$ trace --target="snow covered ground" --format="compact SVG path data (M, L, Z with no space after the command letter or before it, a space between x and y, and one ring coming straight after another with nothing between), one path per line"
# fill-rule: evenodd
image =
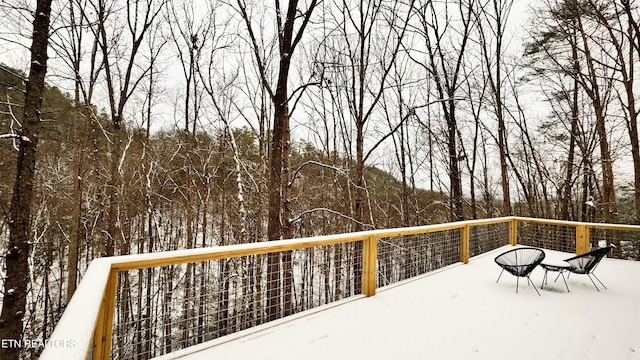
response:
M456 264L437 272L386 288L380 289L374 297L361 297L268 324L162 357L194 360L207 359L481 359L640 359L640 262L604 259L595 273L608 288L598 292L586 275L573 275L568 279L569 293L561 279L554 283L555 273L550 273L550 281L538 294L521 278L519 293L515 292L516 278L505 272L496 284L500 269L492 259L512 247L508 246L471 259L468 265ZM543 270L537 267L531 277L538 289L543 277ZM573 255L546 250L547 259L563 259Z

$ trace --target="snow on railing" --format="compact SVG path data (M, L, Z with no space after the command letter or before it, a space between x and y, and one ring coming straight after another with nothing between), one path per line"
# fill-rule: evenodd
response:
M107 258L100 258L92 261L76 291L50 339L46 343L43 358L54 359L79 359L92 358L90 355L93 350L95 329L100 316L99 312L104 310L105 290L111 270L111 261Z
M373 296L378 287L422 274L458 261L465 263L473 256L507 244L522 244L557 250L563 249L583 253L589 250L592 230L640 232L640 226L583 223L514 217L504 217L407 228L377 230L317 237L113 257L96 259L91 263L42 354L41 359L50 360L150 358L208 341L213 338L287 316L313 307L358 295ZM291 290L278 292L287 287Z

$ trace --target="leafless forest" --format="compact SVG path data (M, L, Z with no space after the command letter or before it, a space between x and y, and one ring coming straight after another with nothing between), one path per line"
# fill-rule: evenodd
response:
M0 0L0 253L1 339L47 339L91 260L98 257L253 242L510 215L583 221L639 224L640 220L640 154L636 76L640 55L640 12L635 0L546 0L529 3L516 0L375 0L371 1L137 0ZM290 254L243 259L237 263L201 264L156 273L139 271L120 281L139 281L128 294L132 310L145 289L155 289L156 304L136 305L160 319L170 313L161 300L178 281L188 292L209 285L228 289L230 273L240 268L252 273L252 287L283 281L270 277L285 274L283 287L296 290L265 299L264 309L251 309L240 322L254 325L291 311L299 288L286 282L312 273L295 274L291 264L351 260L361 251L357 244L312 255ZM341 284L336 274L325 273L320 303L350 295L360 284ZM0 359L37 358L38 350L0 349ZM214 328L222 334L233 323L219 318ZM398 277L402 269L381 269L388 278ZM352 260L345 271L359 273L358 262ZM205 312L205 304L179 306ZM228 297L214 306L231 308Z

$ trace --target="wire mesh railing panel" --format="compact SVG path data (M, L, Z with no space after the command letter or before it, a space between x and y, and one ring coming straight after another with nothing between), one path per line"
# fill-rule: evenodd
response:
M148 359L195 345L322 305L361 293L362 247L355 242L260 255L256 255L122 272L118 274L111 354L111 359Z
M74 297L82 293L81 302L73 299L52 336L53 340L72 334L87 341L111 336L110 359L149 359L199 344L326 304L348 298L358 294L373 295L376 287L383 287L451 265L510 243L511 225L517 223L517 244L572 253L611 244L616 245L609 257L640 261L640 227L606 224L581 223L525 218L505 218L407 229L394 229L325 237L231 247L216 247L203 252L197 249L164 254L141 254L134 257L103 258L95 260L88 269ZM42 358L57 359L63 355L54 348L45 348ZM98 315L83 319L76 316L88 304ZM168 264L187 259L195 262L149 268L152 264ZM136 266L144 268L118 272L114 283L110 272ZM107 351L101 341L96 341L95 355ZM225 259L201 261L201 259L227 255ZM87 334L87 326L94 326L95 335ZM468 227L468 245L462 238ZM90 349L82 358L93 358ZM103 328L113 320L111 329ZM96 294L91 293L96 289L105 289ZM425 231L419 234L409 234L417 231ZM276 250L280 252L260 254Z
M441 268L460 261L460 229L447 230L420 234L381 238L377 239L377 286L380 287L388 285Z
M495 249L509 244L509 223L505 222L504 223L486 224L487 225L474 226L470 227L469 254L469 258Z
M576 252L576 227L562 224L532 223L522 222L518 222L518 236L517 243L521 245L531 246L549 250L553 250L574 253Z
M609 254L608 257L628 260L640 261L640 232L636 230L624 230L612 229L590 228L590 246L591 250L609 245L613 245L615 246Z

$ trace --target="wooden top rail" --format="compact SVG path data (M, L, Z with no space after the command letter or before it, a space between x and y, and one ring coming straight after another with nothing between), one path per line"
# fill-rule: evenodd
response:
M591 228L614 230L640 231L640 225L615 224L603 223L580 222L574 221L558 220L546 219L523 217L514 217L512 218L520 222L535 223L540 223L558 225L563 225L573 227L583 226Z
M367 239L369 235L362 233L352 233L309 238L305 238L264 242L241 244L185 250L179 250L145 254L117 256L111 258L111 269L118 271L134 270L147 268L206 261L279 252L321 246L360 241Z
M367 231L377 238L391 237L396 236L403 236L447 230L460 229L469 226L477 226L502 223L506 223L515 219L515 217L503 217L499 218L469 220L449 223L428 225L421 226L400 228L376 230Z
M256 255L314 247L361 241L371 238L379 238L410 235L462 228L466 226L476 226L507 222L512 218L494 218L494 219L462 221L460 222L391 229L372 230L353 233L348 233L305 238L232 245L221 247L213 247L131 255L127 255L110 257L111 269L118 271L124 271L179 264L190 263L245 256Z

